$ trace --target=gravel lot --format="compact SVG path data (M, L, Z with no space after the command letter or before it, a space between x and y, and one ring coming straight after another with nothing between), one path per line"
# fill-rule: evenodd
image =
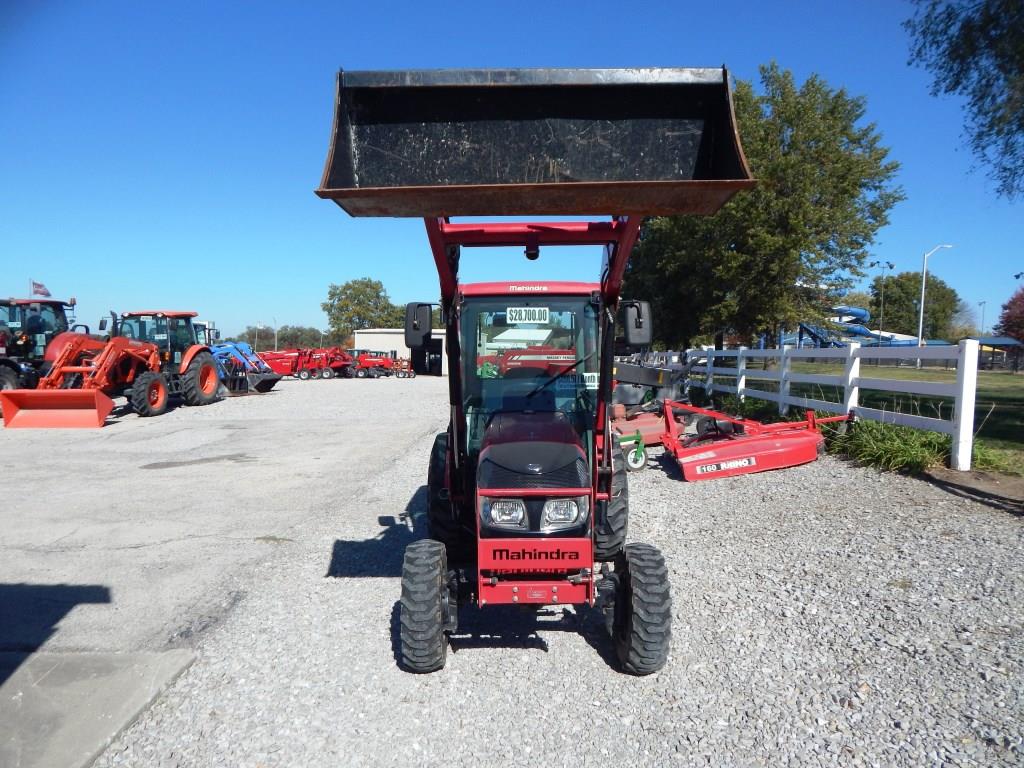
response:
M1024 519L957 498L921 481L860 469L831 458L797 469L689 485L664 461L631 476L631 539L661 546L671 571L675 617L672 655L665 670L648 678L625 677L611 667L612 650L596 614L561 608L536 615L516 610L463 611L446 669L430 676L410 676L395 665L395 633L403 546L422 534L426 465L433 433L444 420L445 391L438 381L406 382L419 422L377 453L372 436L351 435L366 445L366 458L303 496L304 517L259 562L225 573L217 588L229 611L213 625L165 642L195 647L200 659L98 761L97 766L512 765L1016 765L1024 763L1024 644L1022 634ZM381 409L396 391L380 387Z

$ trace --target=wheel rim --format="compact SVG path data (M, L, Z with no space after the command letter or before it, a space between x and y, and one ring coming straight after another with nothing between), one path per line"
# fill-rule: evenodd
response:
M207 364L200 367L199 378L199 382L200 388L204 394L210 395L216 391L217 381L216 371L213 365Z
M163 382L159 380L154 380L149 385L147 392L147 399L151 407L158 407L162 402L166 394L166 388Z

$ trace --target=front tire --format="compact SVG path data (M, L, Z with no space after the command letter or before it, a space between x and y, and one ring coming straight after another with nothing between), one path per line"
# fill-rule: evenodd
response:
M333 369L329 368L324 368L321 372L321 378L326 379L331 379L335 376Z
M135 412L141 417L149 417L161 415L166 412L169 400L169 389L166 376L162 373L148 371L139 375L134 381L131 392L130 401Z
M196 354L191 361L183 375L182 392L186 404L193 406L208 405L216 400L220 382L215 361L212 355L208 352L203 351Z
M646 544L631 544L624 547L623 552L616 561L615 573L618 580L616 592L612 633L617 657L624 671L636 675L648 675L661 669L667 661L671 636L671 600L667 568L662 555L657 548Z
M445 548L441 542L425 539L410 544L405 551L402 576L402 594L400 604L400 643L401 661L408 670L418 673L428 673L441 669L445 664L448 644L446 629L449 609L447 579L447 562Z
M19 388L19 375L13 370L5 365L0 367L0 390L11 390Z
M355 378L367 378L368 372L367 374L367 369L363 368L358 368L355 372Z

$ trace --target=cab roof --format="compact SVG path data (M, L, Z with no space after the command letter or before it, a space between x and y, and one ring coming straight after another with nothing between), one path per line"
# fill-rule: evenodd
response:
M39 304L52 305L60 305L66 307L74 306L68 301L50 298L38 298L24 299L9 298L7 299L0 299L0 304L23 305Z
M171 318L190 318L197 317L199 313L192 311L166 310L139 310L135 311L122 312L120 317L130 317L150 315L160 315Z
M465 296L505 296L509 297L531 295L571 295L588 296L595 292L600 290L600 284L591 282L555 281L536 281L532 282L505 281L501 282L484 282L467 284L459 286L460 292Z

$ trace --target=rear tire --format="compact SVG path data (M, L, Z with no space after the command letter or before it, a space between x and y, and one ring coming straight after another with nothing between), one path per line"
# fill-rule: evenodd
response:
M616 561L615 573L618 578L612 632L617 657L624 671L636 675L648 675L661 669L667 661L671 636L671 600L667 568L662 555L657 548L646 544L629 544Z
M203 351L196 354L191 361L182 377L182 392L186 404L193 406L210 404L216 400L220 382L215 361L212 355L208 352Z
M169 389L166 375L162 373L148 371L139 375L134 381L131 392L130 401L135 412L141 417L149 417L161 415L166 412L169 400Z
M296 375L297 378L303 381L309 380L311 376L310 370L303 368L298 371Z
M400 639L401 661L408 670L418 673L429 673L440 669L445 665L448 642L445 631L448 597L446 552L442 542L425 539L410 544L405 551L402 576L402 594L400 604Z
M355 378L367 378L367 370L364 368L358 368L355 372Z
M326 379L331 379L335 376L333 369L329 368L324 368L321 372L321 378Z
M595 559L599 561L611 561L621 552L626 538L628 523L628 482L625 457L620 446L612 451L612 466L611 499L607 502L598 502L604 506L605 511L602 519L595 520L594 539L594 549Z
M429 461L427 482L428 490L428 528L430 536L445 545L450 560L456 562L464 560L469 552L469 542L455 516L455 510L446 492L446 464L448 440L448 433L440 433L435 438Z

